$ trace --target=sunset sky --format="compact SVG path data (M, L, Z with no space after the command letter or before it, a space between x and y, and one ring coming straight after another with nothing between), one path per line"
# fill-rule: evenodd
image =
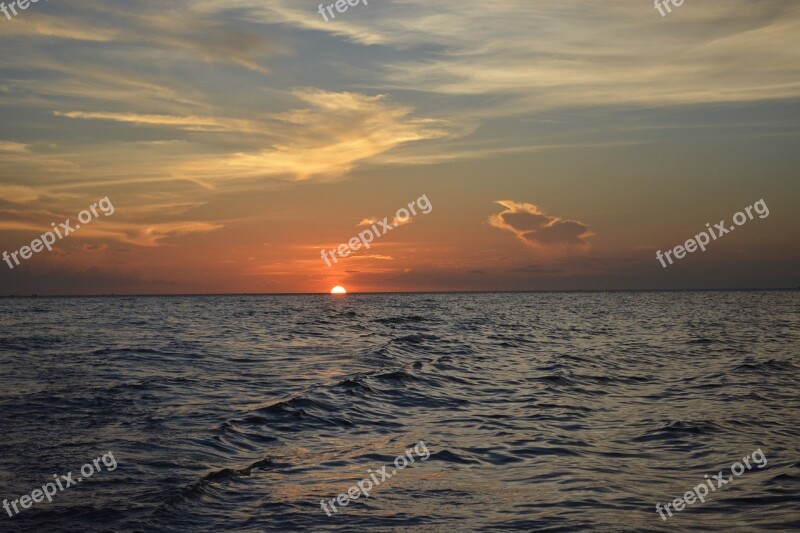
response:
M338 284L349 291L422 291L798 287L800 264L800 4L794 0L687 1L662 18L651 1L540 0L369 0L325 23L318 11L319 1L295 0L89 1L37 2L9 21L0 13L0 251L15 252L52 227L107 196L115 209L12 270L0 262L0 294L115 294L327 292ZM357 236L366 219L384 219L425 194L433 207L329 268L319 254ZM763 198L770 216L755 219L664 270L655 251L670 249Z

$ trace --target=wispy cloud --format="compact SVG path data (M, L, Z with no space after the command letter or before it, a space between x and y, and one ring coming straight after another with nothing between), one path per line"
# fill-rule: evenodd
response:
M276 46L261 34L247 30L223 20L210 18L196 9L191 0L176 0L168 4L143 0L129 0L122 9L112 4L102 5L82 0L74 0L56 16L41 10L31 10L4 31L5 35L21 38L40 38L135 45L187 54L205 61L235 64L264 74L268 70L258 61L275 53ZM105 14L105 17L88 17L79 13Z
M9 141L0 141L0 152L21 153L26 153L30 151L30 147L26 144Z
M148 223L122 222L101 217L89 224L85 224L77 231L69 236L69 242L85 239L98 239L147 247L154 247L162 245L169 239L195 233L206 233L222 229L222 224L197 221L183 221ZM7 210L0 210L0 231L15 231L40 234L51 229L50 222L59 223L68 218L43 210Z
M445 137L451 134L445 123L436 120L412 117L412 108L389 103L384 95L373 96L351 92L337 92L309 89L294 91L294 96L309 107L293 110L273 117L280 122L285 141L255 152L242 152L221 157L207 158L187 164L176 170L176 174L214 182L234 179L268 177L286 177L296 180L306 180L312 178L336 178L352 170L355 164L408 143Z
M75 196L69 193L55 193L41 188L10 184L0 184L0 201L10 202L14 204L29 204L37 201L41 199L56 200L63 200L72 198Z
M514 105L498 106L492 101L494 112L538 111L560 107L624 104L653 105L750 101L800 96L800 66L794 54L800 46L800 6L780 0L732 0L722 3L699 3L664 20L647 2L640 5L596 0L566 0L559 2L532 2L528 0L507 0L488 6L483 0L403 0L377 5L364 17L350 17L337 24L320 24L293 0L277 0L270 9L272 17L309 29L333 33L366 45L377 44L400 50L431 50L430 54L418 53L387 65L384 81L392 86L447 95L503 95L514 100Z
M145 126L156 126L173 127L190 131L227 131L252 132L258 129L252 122L243 120L225 119L210 117L161 115L128 113L98 112L82 112L78 111L64 112L56 111L54 115L77 119L113 121Z

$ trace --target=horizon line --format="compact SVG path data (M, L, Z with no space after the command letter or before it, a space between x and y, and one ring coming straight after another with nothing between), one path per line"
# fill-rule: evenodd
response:
M524 290L444 291L367 291L333 295L328 292L271 292L219 293L129 293L114 293L61 295L55 294L0 295L0 299L31 298L111 298L134 297L202 297L249 296L285 296L318 295L342 297L350 295L374 295L385 294L389 295L404 294L502 294L525 293L597 293L620 292L642 293L653 292L741 292L774 291L800 291L800 286L796 287L756 288L699 288L659 289L558 289Z

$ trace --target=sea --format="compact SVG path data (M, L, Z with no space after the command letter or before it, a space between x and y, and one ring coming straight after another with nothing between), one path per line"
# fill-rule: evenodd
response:
M681 292L589 292L187 296L0 298L0 499L16 503L18 512L0 509L0 531L591 531L614 532L683 531L799 531L800 515L800 291L689 291ZM377 480L368 496L350 489L367 478ZM63 487L46 500L41 487L57 479ZM692 491L701 484L714 487L700 502ZM387 467L390 478L369 477Z

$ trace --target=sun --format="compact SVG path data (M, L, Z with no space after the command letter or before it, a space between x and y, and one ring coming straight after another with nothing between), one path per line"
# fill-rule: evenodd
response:
M345 288L341 286L336 286L331 290L331 294L346 294L347 292Z

